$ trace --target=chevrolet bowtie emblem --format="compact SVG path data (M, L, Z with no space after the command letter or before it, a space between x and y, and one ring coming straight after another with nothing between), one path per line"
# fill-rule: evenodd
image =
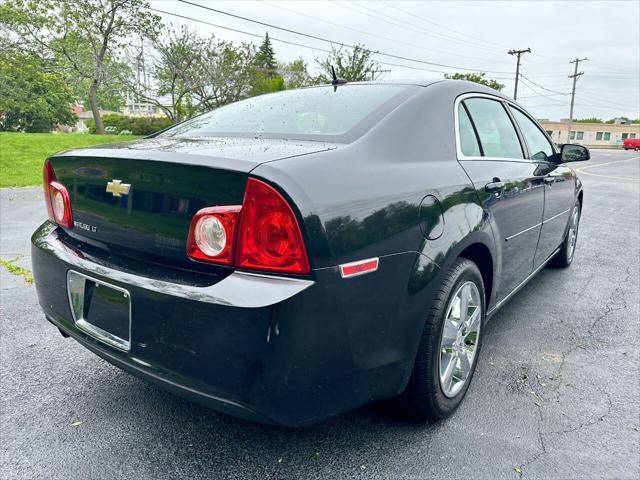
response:
M129 193L132 184L123 184L121 180L113 180L108 182L106 188L106 192L112 193L114 197L120 197Z

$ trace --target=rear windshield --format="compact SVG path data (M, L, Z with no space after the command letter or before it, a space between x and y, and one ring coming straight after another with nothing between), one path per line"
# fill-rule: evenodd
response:
M161 136L217 136L221 134L241 134L287 136L339 136L348 132L378 109L407 90L408 86L398 85L372 85L346 85L336 88L326 86L286 91L255 97L224 106L178 125L164 132Z

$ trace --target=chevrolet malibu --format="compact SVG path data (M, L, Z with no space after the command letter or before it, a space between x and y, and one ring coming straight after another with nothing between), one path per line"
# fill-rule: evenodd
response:
M32 236L33 267L39 301L47 319L61 331L107 361L135 375L216 410L257 421L292 426L305 425L376 400L393 398L400 410L418 418L435 420L452 414L467 392L479 357L486 321L546 264L568 267L573 260L583 199L582 184L566 163L589 159L589 152L579 144L556 147L524 108L495 91L477 84L457 81L340 84L287 91L244 100L212 111L139 141L63 152L48 158L44 165L44 192L49 218Z

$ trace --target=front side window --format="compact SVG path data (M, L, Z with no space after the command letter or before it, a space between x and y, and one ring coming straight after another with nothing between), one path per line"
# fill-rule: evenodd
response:
M628 138L633 139L637 138L636 137L636 134L635 133L631 133Z
M546 137L533 121L517 108L509 107L514 116L516 121L519 126L528 147L532 160L548 160L554 153L553 147Z
M481 156L481 152L473 126L464 106L461 103L458 107L460 145L463 155L470 157L474 157Z
M522 159L524 156L516 131L506 111L501 102L495 100L484 98L468 98L464 103L472 119L477 131L484 157Z
M286 91L254 97L224 106L190 120L166 131L161 136L185 136L189 137L222 135L227 134L273 135L293 136L298 135L329 136L345 134L383 105L407 90L407 86L397 85L345 85L335 89L330 86L326 86Z

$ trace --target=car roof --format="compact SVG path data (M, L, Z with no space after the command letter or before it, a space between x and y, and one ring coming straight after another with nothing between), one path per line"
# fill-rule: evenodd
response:
M492 88L478 83L465 80L452 79L432 78L418 79L415 78L411 79L390 79L361 82L348 82L337 87L348 85L396 85L411 86L426 87L437 84L442 88L448 91L454 91L458 94L476 92L489 94L514 102L510 97ZM331 84L325 85L316 85L319 86L331 86Z
M412 79L386 79L371 81L353 82L349 82L345 85L373 85L377 84L388 85L406 85L423 86L427 86L436 83L446 81L442 79L418 79L414 78Z

